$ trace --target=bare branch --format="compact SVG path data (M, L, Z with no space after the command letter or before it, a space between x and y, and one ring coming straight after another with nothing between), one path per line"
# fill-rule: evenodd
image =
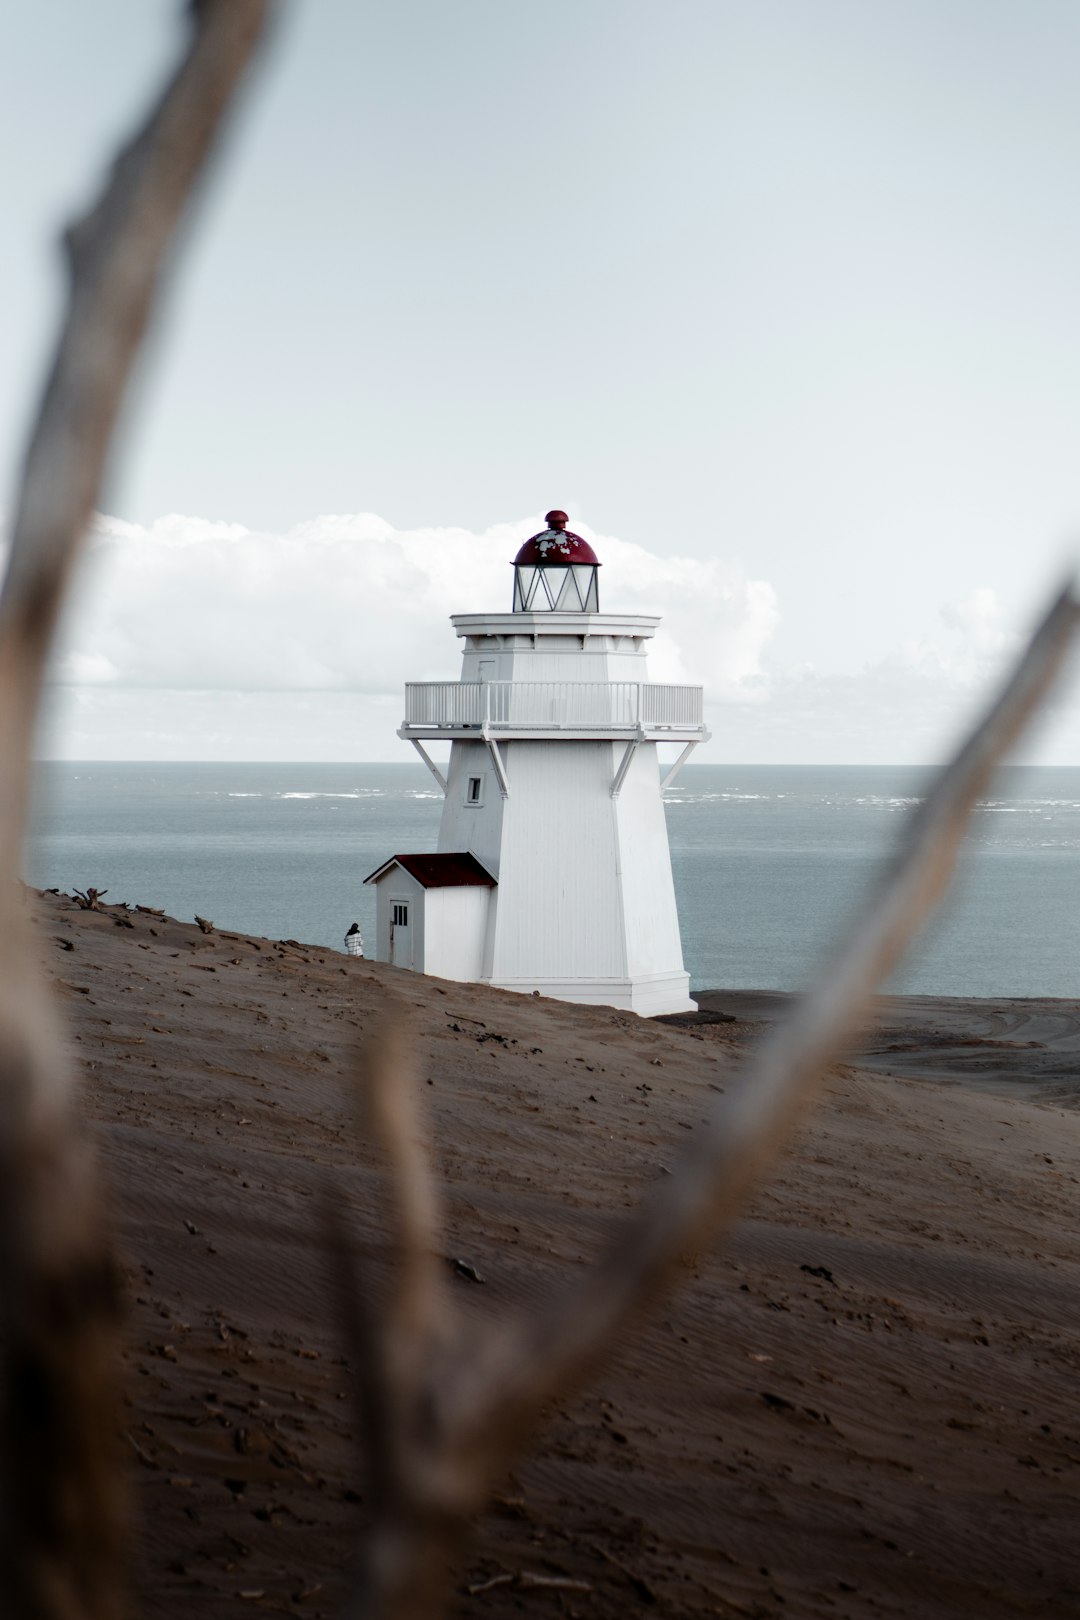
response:
M1057 597L1001 691L910 820L905 842L811 990L767 1037L669 1178L664 1179L612 1244L598 1266L547 1311L509 1326L493 1345L484 1364L471 1369L472 1389L462 1393L462 1427L475 1433L511 1433L609 1343L628 1316L646 1304L682 1251L704 1235L729 1228L754 1184L782 1148L829 1065L838 1060L869 1015L872 995L946 892L970 811L1054 680L1080 621L1080 604L1068 586Z
M86 892L75 889L73 895L81 910L100 911L100 902L108 892L108 890L99 890L93 887L89 887Z
M378 1492L362 1578L349 1612L354 1620L412 1620L432 1612L447 1549L481 1503L497 1472L550 1397L583 1374L618 1339L619 1331L669 1280L680 1252L732 1224L753 1185L775 1159L828 1069L869 1014L872 995L948 887L969 811L1048 689L1080 622L1080 604L1068 588L1058 597L1003 690L910 821L906 842L812 989L762 1044L676 1168L618 1233L597 1264L541 1312L522 1315L487 1332L468 1356L448 1336L441 1351L432 1328L440 1307L419 1293L435 1283L422 1257L433 1247L427 1167L418 1158L407 1087L395 1089L395 1054L383 1046L373 1089L393 1113L388 1136L406 1257L395 1335L417 1337L405 1354L409 1377L403 1386L388 1367L379 1376L389 1478ZM532 1577L498 1576L469 1590L475 1593Z
M403 1009L391 1005L370 1035L362 1069L366 1101L372 1123L387 1159L389 1192L398 1253L398 1279L384 1329L396 1381L406 1378L404 1362L422 1344L427 1355L438 1336L446 1307L439 1259L441 1222L428 1145L422 1132L419 1088L414 1049L406 1037Z
M28 759L43 666L68 574L99 494L109 446L127 382L160 286L169 249L229 102L265 25L270 0L196 0L191 9L193 28L187 52L141 132L119 156L100 202L67 235L72 282L68 311L26 456L16 505L9 566L0 603L0 755L5 761L4 786L0 793L0 871L17 869L27 797L27 773L15 762Z
M118 159L98 206L68 235L72 280L68 312L23 469L6 580L0 602L0 1048L0 1342L4 1346L0 1456L3 1496L0 1584L5 1609L25 1620L116 1620L121 1611L126 1523L124 1477L115 1455L118 1404L117 1275L92 1156L75 1118L72 1077L54 1009L36 972L25 920L14 898L29 791L31 748L49 641L78 545L97 500L116 417L183 211L266 19L269 0L200 0L191 7L192 33L184 57L142 131ZM81 899L93 910L102 896L90 889Z
M356 1375L359 1416L366 1437L368 1474L374 1491L397 1500L411 1488L401 1481L415 1469L413 1435L417 1408L423 1404L429 1386L435 1349L449 1336L449 1309L437 1263L439 1227L438 1204L427 1143L420 1134L421 1113L414 1054L406 1037L403 1010L391 1004L371 1032L359 1061L362 1111L382 1147L387 1163L385 1207L397 1269L389 1300L378 1306L369 1268L353 1250L339 1193L330 1185L324 1209L325 1241L339 1292L339 1309Z
M389 1299L380 1313L374 1306L370 1281L361 1266L353 1295L344 1301L344 1313L357 1370L361 1417L369 1448L369 1474L378 1527L366 1548L351 1614L363 1615L423 1616L436 1599L440 1559L460 1525L457 1504L457 1461L446 1435L446 1413L439 1397L445 1382L441 1372L451 1352L455 1326L442 1275L439 1207L429 1148L424 1136L415 1056L402 1008L390 1005L370 1036L360 1064L364 1103L387 1162L387 1211L396 1260L396 1274ZM333 1235L339 1275L343 1240L339 1230Z
M90 1148L71 1115L65 1054L59 1049L55 1012L43 988L23 974L0 994L0 1332L3 1348L0 1583L9 1612L33 1620L109 1620L119 1614L127 1526L126 1471L119 1466L115 1442L118 1411L118 1279Z

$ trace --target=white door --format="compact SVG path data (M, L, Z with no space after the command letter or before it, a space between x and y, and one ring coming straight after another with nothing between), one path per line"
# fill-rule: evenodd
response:
M411 917L411 901L406 898L396 899L390 898L389 964L409 969L414 968Z

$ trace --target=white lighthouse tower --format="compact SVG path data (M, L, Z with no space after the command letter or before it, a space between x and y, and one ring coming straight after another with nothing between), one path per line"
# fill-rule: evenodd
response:
M464 646L460 681L408 684L401 736L413 743L443 788L445 799L436 854L393 856L367 879L377 890L376 957L415 970L583 1003L607 1004L653 1015L691 1010L675 903L661 789L705 738L702 688L651 684L646 678L646 650L659 618L599 612L598 560L588 543L567 529L567 514L552 510L545 530L524 542L514 562L513 610L506 614L454 614L451 621ZM662 784L657 744L685 745ZM451 741L445 776L424 747L431 740Z

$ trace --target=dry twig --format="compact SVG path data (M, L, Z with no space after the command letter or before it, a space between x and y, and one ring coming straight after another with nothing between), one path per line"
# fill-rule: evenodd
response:
M467 1588L468 1596L478 1595L500 1587L509 1586L518 1590L560 1590L585 1593L593 1591L592 1583L581 1579L561 1576L551 1576L525 1571L500 1573L481 1582L470 1584Z
M0 1334L4 1355L0 1443L3 1495L1 1589L5 1611L26 1620L109 1620L120 1613L125 1523L123 1476L115 1451L117 1278L91 1155L75 1119L72 1078L52 1004L36 972L13 883L0 881ZM98 205L67 234L71 281L68 311L24 464L0 615L0 875L18 874L29 792L31 748L50 639L78 547L98 499L110 438L181 217L266 18L268 0L196 0L184 57L142 130L118 159ZM83 900L94 910L99 897L89 890Z
M93 887L88 887L87 891L73 890L73 895L80 909L94 911L101 911L100 903L109 890L99 890Z
M618 1338L625 1325L670 1279L682 1251L732 1225L751 1188L778 1155L823 1075L870 1014L871 997L948 887L968 814L1056 675L1080 619L1080 604L1068 588L1059 595L1005 686L908 824L905 843L812 989L748 1059L738 1079L674 1168L614 1238L598 1262L540 1312L525 1313L484 1333L468 1353L448 1295L437 1292L428 1261L439 1245L429 1218L403 1222L403 1277L391 1329L368 1323L376 1341L361 1352L377 1376L367 1404L383 1414L382 1456L408 1458L409 1466L391 1471L393 1490L378 1492L362 1580L350 1611L353 1620L415 1620L431 1611L447 1554L511 1453L552 1395L583 1374ZM397 1092L390 1167L393 1200L401 1210L414 1201L430 1213L429 1169L402 1145L416 1139L410 1086ZM380 1097L394 1096L400 1060L383 1045L368 1062L368 1086ZM398 1355L410 1372L404 1381L384 1371ZM417 1296L420 1286L432 1288L426 1302Z

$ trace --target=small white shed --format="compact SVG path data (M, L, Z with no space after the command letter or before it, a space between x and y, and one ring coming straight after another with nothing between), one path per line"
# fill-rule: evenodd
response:
M395 854L363 881L376 887L376 959L401 967L445 978L472 981L483 979L489 913L497 880L471 853Z

